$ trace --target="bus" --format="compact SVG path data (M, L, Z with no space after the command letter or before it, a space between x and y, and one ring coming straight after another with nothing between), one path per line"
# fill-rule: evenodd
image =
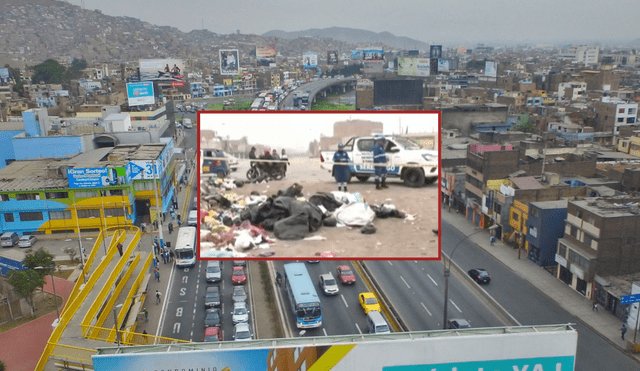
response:
M262 98L256 98L252 103L250 108L251 108L252 111L257 111L262 105L264 101L264 99Z
M304 264L305 263L289 263L284 265L284 288L287 294L293 315L296 319L297 328L313 328L322 326L322 312L321 303L314 285Z
M196 262L196 250L195 245L197 229L196 227L181 227L178 231L178 235L174 252L175 256L176 266L179 268L190 267L194 267Z

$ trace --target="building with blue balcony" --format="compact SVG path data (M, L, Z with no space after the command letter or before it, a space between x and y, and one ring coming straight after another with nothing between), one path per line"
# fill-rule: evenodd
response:
M529 211L526 224L527 228L526 240L528 244L528 258L542 267L553 266L557 265L555 258L557 248L558 240L563 237L566 221L568 200L557 200L551 201L533 202L529 203Z

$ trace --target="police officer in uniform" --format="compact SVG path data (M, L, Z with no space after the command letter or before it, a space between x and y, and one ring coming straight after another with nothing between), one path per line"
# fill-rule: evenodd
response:
M386 155L384 147L385 143L384 137L380 136L375 139L376 143L373 149L373 160L375 168L375 179L376 189L379 190L383 188L389 188L386 184L386 178L387 170L386 165L380 166L375 164L383 164L387 162Z
M350 174L350 169L348 165L342 165L339 163L349 163L350 161L349 157L347 153L344 149L344 144L340 143L338 145L338 151L334 152L333 160L334 164L333 171L335 178L338 183L338 187L339 191L347 192L347 184Z

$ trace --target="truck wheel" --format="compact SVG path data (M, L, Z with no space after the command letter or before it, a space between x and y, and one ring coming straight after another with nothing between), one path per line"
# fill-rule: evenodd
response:
M423 185L425 181L425 177L423 171L418 168L413 168L407 170L404 175L404 182L407 186L415 188Z
M367 181L370 177L368 176L356 176L356 177L359 181L363 183Z

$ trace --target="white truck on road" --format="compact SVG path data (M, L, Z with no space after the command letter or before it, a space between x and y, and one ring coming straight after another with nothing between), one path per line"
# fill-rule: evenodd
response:
M385 150L387 157L386 167L387 171L387 178L401 178L407 186L418 187L436 182L438 178L438 151L428 150L422 148L405 138L385 136ZM374 136L368 137L353 137L345 143L345 148L351 161L350 165L351 175L356 177L361 182L365 182L375 174L373 159L373 148L375 144ZM333 156L336 151L322 151L320 159L322 169L330 171L333 177Z

